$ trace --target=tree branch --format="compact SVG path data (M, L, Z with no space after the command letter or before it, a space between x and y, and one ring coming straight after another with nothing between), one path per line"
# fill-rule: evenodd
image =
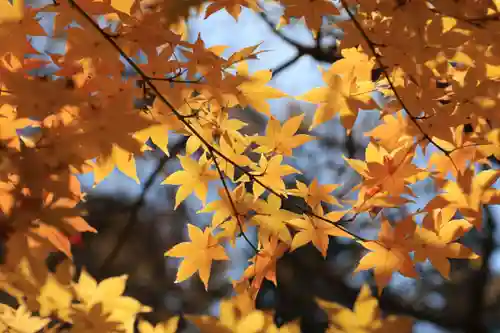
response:
M336 45L334 45L330 48L325 49L321 47L321 43L322 33L318 31L318 35L315 41L315 46L305 46L288 37L279 30L275 28L275 26L270 20L263 10L259 14L263 20L273 32L273 33L279 37L285 42L296 48L297 54L292 58L276 68L272 72L274 77L287 68L291 66L303 56L308 55L320 62L333 63L343 58L337 51Z

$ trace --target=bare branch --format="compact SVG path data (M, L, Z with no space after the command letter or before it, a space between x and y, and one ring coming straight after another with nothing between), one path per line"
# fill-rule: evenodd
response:
M330 48L325 49L321 47L321 42L322 34L319 30L316 40L316 46L306 46L299 43L290 38L277 29L265 13L263 10L259 14L263 20L274 33L284 41L297 49L297 54L291 59L287 61L273 70L273 77L295 63L304 55L308 55L321 62L333 63L343 58L337 51L335 44Z

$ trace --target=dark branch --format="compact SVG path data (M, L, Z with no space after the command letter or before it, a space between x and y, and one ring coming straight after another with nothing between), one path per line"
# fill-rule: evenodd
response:
M297 54L292 58L272 71L274 77L280 72L289 67L299 60L303 55L308 55L320 62L333 63L343 58L337 51L336 44L330 48L325 49L321 47L321 42L322 34L320 30L315 42L315 46L305 46L295 41L284 34L279 29L278 31L263 10L259 14L263 20L274 33L284 41L292 46L297 50Z

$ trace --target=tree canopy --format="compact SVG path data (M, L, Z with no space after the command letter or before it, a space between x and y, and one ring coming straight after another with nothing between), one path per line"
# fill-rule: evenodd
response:
M0 327L4 332L177 332L190 323L204 332L300 332L298 320L278 326L271 313L257 308L254 302L265 279L277 285L276 267L278 259L310 243L325 259L332 237L360 244L365 250L353 272L372 271L376 293L364 284L352 309L326 300L316 300L329 316L328 332L410 332L414 320L409 316L382 315L377 300L396 272L410 278L419 279L418 264L427 261L445 278L450 278L450 259L473 260L478 267L487 267L492 250L491 241L495 225L485 207L500 203L500 192L495 186L500 175L500 115L497 104L500 100L500 1L494 0L307 0L282 0L273 3L281 9L279 15L270 15L266 5L273 1L237 0L55 0L27 4L2 0L0 13L0 236L3 245L0 288L16 299L17 307L1 304ZM87 222L82 206L87 197L76 176L92 172L97 186L116 169L143 186L143 193L129 211L129 225L133 225L146 194L170 158L180 161L180 169L167 175L161 183L175 186L175 209L189 197L197 197L203 206L196 214L211 214L211 224L201 225L192 220L187 226L188 238L165 251L165 257L181 258L175 282L198 278L209 291L212 263L230 260L226 250L243 238L254 253L240 280L232 281L234 296L221 302L219 316L180 315L154 325L138 315L153 310L125 293L127 274L98 281L85 270L77 274L72 263L72 246L82 241L81 234L99 232ZM316 140L315 131L338 120L349 136L361 113L378 112L379 123L363 134L370 139L362 159L344 155L345 164L359 175L361 182L348 190L353 200L336 194L345 184L326 184L316 177L305 183L299 176L305 172L292 163L296 150ZM264 50L258 43L228 54L226 45L207 46L201 37L189 42L187 19L194 14L206 19L217 12L225 12L237 21L243 9L255 12L277 36L297 50L290 60L278 67L250 72L248 63L257 61ZM324 84L298 96L290 96L269 83L305 55L320 61ZM285 97L314 105L313 114L299 113L280 121L268 101ZM163 151L158 168L148 180L140 182L135 164L147 151ZM248 131L246 122L233 114L253 109L267 119L264 133ZM309 30L313 43L303 46L287 34L283 27L299 22ZM33 40L42 37L64 41L64 52L41 52L34 47ZM419 196L413 185L431 181L435 195L419 209L411 209ZM362 215L381 225L378 234L370 238L354 226ZM462 237L473 230L483 234L485 245L477 252L463 244ZM45 262L56 251L68 258L51 270ZM389 218L389 210L406 206L406 215L397 220ZM107 257L108 263L120 250L120 245ZM46 17L51 19L50 30L41 23ZM208 194L213 185L217 188L211 199ZM257 237L247 236L253 227Z

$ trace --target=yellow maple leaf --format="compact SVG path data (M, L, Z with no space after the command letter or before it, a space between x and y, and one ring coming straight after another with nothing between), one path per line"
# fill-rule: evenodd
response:
M331 212L325 215L321 206L317 205L314 211L316 215L332 222L328 222L318 217L305 214L300 218L289 220L286 222L299 231L294 235L290 250L292 251L311 242L326 259L329 242L329 236L352 238L350 234L343 230L339 227L334 225L335 222L339 221L346 212Z
M307 204L313 208L314 208L322 202L324 202L338 206L343 207L339 203L337 199L333 196L330 193L339 187L341 185L333 184L319 185L317 178L314 178L309 187L305 184L299 181L296 181L297 188L293 189L287 190L287 193L292 195L297 196L304 198Z
M69 321L70 319L72 295L69 288L61 283L50 273L45 283L40 289L40 293L37 298L37 300L40 304L40 315L46 317L55 314L60 318Z
M330 333L342 333L347 332L351 333L386 332L411 333L413 324L413 319L409 317L405 317L393 315L382 317L379 305L378 299L373 296L369 286L364 283L360 290L352 310L338 304L319 299L317 301L320 306L329 316L331 324L327 332Z
M131 10L134 5L138 6L139 2L138 0L111 0L111 6L119 11L120 11L129 15L131 14Z
M393 196L388 192L381 192L379 186L373 187L366 187L364 186L360 189L357 200L354 201L346 200L346 202L352 202L353 205L352 210L357 213L363 212L376 213L373 215L377 215L382 208L397 207L401 206L408 203L415 202L407 198L400 196Z
M377 107L371 96L375 87L373 82L366 78L365 72L369 67L362 67L362 70L350 60L347 64L343 63L339 65L335 63L330 67L328 71L321 70L326 87L317 87L300 96L296 97L296 99L314 103L319 105L315 112L310 129L314 128L321 124L333 119L335 115L339 114L343 126L349 133L353 126L360 108L368 109ZM339 75L339 71L347 66L350 69ZM359 61L360 57L353 57L354 61ZM368 61L367 57L364 61Z
M346 332L371 332L379 329L382 325L378 300L372 296L370 288L368 285L364 284L361 288L355 302L352 310L335 303L318 299L317 301L321 308L325 310L331 319L333 329L328 330L329 333Z
M17 132L19 130L31 125L35 125L36 121L26 118L23 119L17 118L17 114L15 108L8 104L4 104L0 106L0 140L4 140L8 142L6 146L20 150L21 144L21 139Z
M214 212L212 219L212 228L216 228L220 227L224 229L220 237L229 237L234 246L236 231L240 229L240 223L243 233L246 229L246 221L253 209L254 203L253 196L246 192L244 184L239 184L230 194L230 200L224 188L222 186L217 190L221 199L213 201L204 206L198 213L205 212Z
M266 136L257 136L253 138L253 141L259 145L259 147L253 150L258 153L276 153L281 154L284 156L292 156L292 150L297 147L302 145L314 139L314 137L304 134L295 134L299 129L305 115L304 114L288 119L281 127L279 120L273 117L270 118L266 129Z
M128 276L124 275L107 278L99 283L84 269L79 278L78 283L74 285L74 289L80 302L76 308L89 314L94 312L107 314L106 322L118 322L128 332L132 332L136 315L141 312L149 312L153 310L149 307L143 305L134 298L122 295L125 290L125 287Z
M277 155L267 160L262 154L258 165L250 165L256 171L252 171L253 176L260 181L266 186L270 187L279 194L286 194L286 188L282 177L291 174L301 172L288 165L280 165L283 159L283 155ZM265 189L262 185L254 181L253 184L253 192L255 200L258 198L264 193Z
M220 137L220 152L226 157L236 164L241 167L245 167L251 164L252 162L248 156L244 154L247 148L248 147L240 142L235 142L231 145L226 137ZM235 166L225 158L219 157L217 159L220 167L229 178L234 182L235 172Z
M464 132L464 125L460 125L453 129L452 134L453 142L449 142L438 138L433 138L434 142L444 149L450 152L447 156L439 151L432 154L428 163L429 170L434 166L444 179L450 171L455 178L458 172L462 172L469 167L469 161L486 161L486 155L481 154L485 151L496 149L493 145L487 144L488 140L478 140L467 136Z
M281 199L274 194L270 194L267 199L267 201L259 200L255 201L253 208L256 214L250 220L259 226L259 235L265 238L272 236L275 236L286 244L290 244L293 241L289 230L285 222L289 218L290 214L289 212L281 209Z
M89 161L89 163L92 167L94 172L94 181L93 185L94 187L108 177L115 168L115 167L124 174L138 183L140 182L137 172L135 161L133 154L125 150L117 145L113 144L111 154L107 156L98 156L95 161Z
M9 306L5 304L0 304L0 329L4 332L11 332L34 333L38 332L47 325L51 320L47 318L41 318L37 316L33 316L29 310L23 305L21 305L16 309L14 309Z
M169 127L162 124L158 125L153 125L147 128L137 132L133 136L144 143L142 150L151 150L152 148L146 144L150 138L152 142L168 156L169 156L168 147L168 133Z
M208 288L208 282L210 275L211 265L213 260L229 260L222 245L219 244L218 239L212 235L212 228L207 227L203 231L195 225L188 224L188 231L191 242L183 242L176 245L165 253L165 256L178 257L184 258L177 271L176 283L181 282L191 277L198 270L200 278L207 290Z
M428 258L432 264L440 273L445 278L449 278L450 264L448 258L467 259L475 259L479 256L463 245L454 241L474 226L464 219L451 219L456 210L452 208L447 208L439 211L435 210L424 219L424 226L417 228L413 237L415 253L414 259L418 262L422 262ZM432 224L432 228L428 227Z
M248 65L246 62L242 62L237 65L237 74L248 79L238 85L238 89L241 93L241 96L238 96L241 106L245 107L249 105L257 111L271 117L270 106L266 100L269 99L288 97L285 93L276 88L265 85L272 79L272 72L269 70L260 70L250 75L248 71Z
M480 229L482 224L482 204L488 204L489 198L487 194L492 185L500 178L500 170L488 170L482 171L474 175L474 168L467 168L462 174L458 174L456 181L449 180L444 184L443 189L444 193L440 194L439 197L447 201L449 207L458 209L466 219L478 229Z
M388 151L392 151L402 146L409 145L407 144L413 142L413 137L418 134L418 129L409 121L408 117L404 116L402 111L397 113L385 115L383 118L383 123L372 130L364 133L365 136L369 136L373 138L383 147Z
M216 171L209 169L211 164L207 159L202 156L198 163L189 156L178 156L183 170L177 171L166 178L162 183L163 184L181 185L177 191L176 196L175 209L193 192L202 201L205 206L206 203L206 198L208 191L208 183L218 178Z

